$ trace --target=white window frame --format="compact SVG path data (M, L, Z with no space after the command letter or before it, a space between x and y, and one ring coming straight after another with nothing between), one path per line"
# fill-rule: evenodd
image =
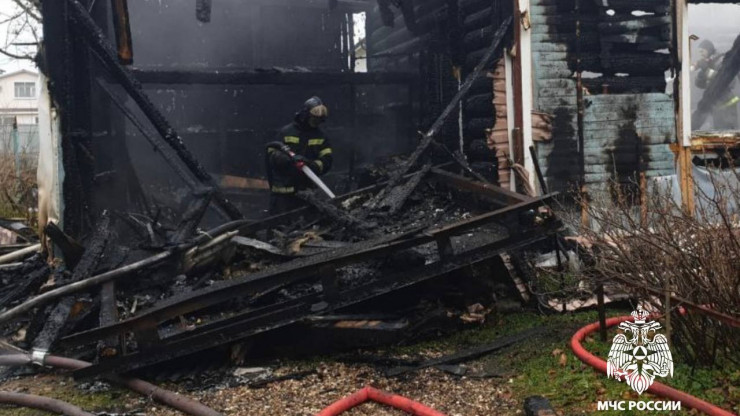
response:
M36 82L18 81L14 83L14 97L17 99L36 99ZM30 89L30 95L19 95L19 87L25 89ZM30 83L30 88L29 86Z

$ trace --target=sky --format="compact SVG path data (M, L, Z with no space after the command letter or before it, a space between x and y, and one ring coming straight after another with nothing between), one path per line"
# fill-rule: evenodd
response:
M33 42L34 38L31 31L27 27L23 27L23 24L18 18L10 22L4 22L10 18L18 14L20 10L16 4L11 0L0 0L0 32L0 46L12 53L21 54L28 53L29 47L9 45L10 43L21 42ZM27 60L19 60L10 58L4 55L0 55L0 69L6 72L10 72L22 69L30 69L35 70L35 64ZM35 48L33 48L31 53L35 54ZM37 25L37 31L40 35L40 30ZM22 30L18 31L21 26Z

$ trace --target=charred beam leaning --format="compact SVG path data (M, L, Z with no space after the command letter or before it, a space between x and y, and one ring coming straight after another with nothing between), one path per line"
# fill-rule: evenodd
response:
M101 260L102 255L108 243L110 235L110 217L105 211L98 222L96 230L88 246L75 268L70 282L75 282L86 279L94 272ZM52 311L42 331L34 341L34 349L48 351L60 335L69 317L76 300L74 296L69 296L62 299Z
M190 170L183 166L183 161L163 139L150 132L125 104L120 97L116 95L106 82L98 78L96 81L101 90L109 97L111 101L123 114L139 131L142 135L164 159L168 164L190 189L196 189L199 185L198 181Z
M214 198L216 202L228 215L232 219L239 219L243 217L239 211L224 195L217 187L211 176L187 148L181 138L163 115L155 106L142 90L141 84L137 82L130 70L120 64L117 60L117 54L106 40L104 32L100 29L87 10L78 0L67 0L71 17L78 27L79 32L87 41L91 49L108 70L111 75L115 78L138 105L164 140L172 147L183 162L203 184L217 190Z
M385 189L376 195L367 205L368 209L373 210L383 199L386 193L396 186L404 175L408 173L416 164L418 160L427 149L447 119L457 107L460 102L470 89L475 80L481 75L485 68L500 48L503 40L507 33L512 22L512 18L508 17L495 33L493 41L478 64L474 69L467 77L464 83L450 102L428 131L424 135L420 143L401 168L392 175Z
M127 0L114 0L113 5L113 20L117 46L119 60L122 65L129 65L133 63L133 50L131 34L129 14Z

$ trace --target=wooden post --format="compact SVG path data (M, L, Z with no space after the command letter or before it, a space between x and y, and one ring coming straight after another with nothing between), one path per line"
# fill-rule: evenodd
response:
M672 329L671 324L671 283L670 274L668 274L666 279L664 291L665 305L665 314L666 332L666 336L668 343L669 347L672 345L671 336Z
M553 241L555 248L557 264L557 270L560 277L560 286L561 296L563 296L562 305L562 312L563 314L567 312L567 302L564 295L565 289L565 279L564 268L562 262L559 243L558 245L557 235L553 236Z
M114 5L113 12L114 16L113 20L115 33L116 37L117 49L119 60L122 65L129 65L133 63L133 51L129 15L127 0L114 0Z
M647 194L647 180L645 171L640 171L640 199L641 225L645 228L647 225L648 217Z
M597 302L597 306L599 322L599 327L600 337L603 343L607 341L606 311L605 310L604 287L603 282L599 282L596 290Z
M674 20L673 41L677 60L676 64L677 68L676 85L674 89L676 104L677 162L679 169L679 183L682 199L682 206L689 214L693 215L695 211L692 174L691 131L690 84L690 42L688 30L688 5L686 0L674 0L673 15Z
M588 196L587 192L587 188L585 184L583 184L580 189L581 211L581 228L589 228L589 216L588 212L589 206Z

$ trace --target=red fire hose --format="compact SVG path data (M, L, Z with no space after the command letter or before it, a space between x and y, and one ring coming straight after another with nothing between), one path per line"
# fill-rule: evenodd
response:
M335 416L340 414L367 401L373 401L390 406L416 416L445 416L444 414L422 404L402 396L388 393L381 391L369 386L367 386L348 396L337 401L317 414L315 416Z
M674 389L658 382L654 382L647 391L656 395L679 401L684 405L700 411L712 416L735 416L734 413L730 412L682 391ZM607 370L607 363L587 351L580 343L590 334L599 330L600 325L598 321L584 327L577 331L571 339L571 347L576 356L585 363L595 368L599 371L606 374ZM617 325L622 322L632 320L631 315L606 319L606 326L611 327Z

